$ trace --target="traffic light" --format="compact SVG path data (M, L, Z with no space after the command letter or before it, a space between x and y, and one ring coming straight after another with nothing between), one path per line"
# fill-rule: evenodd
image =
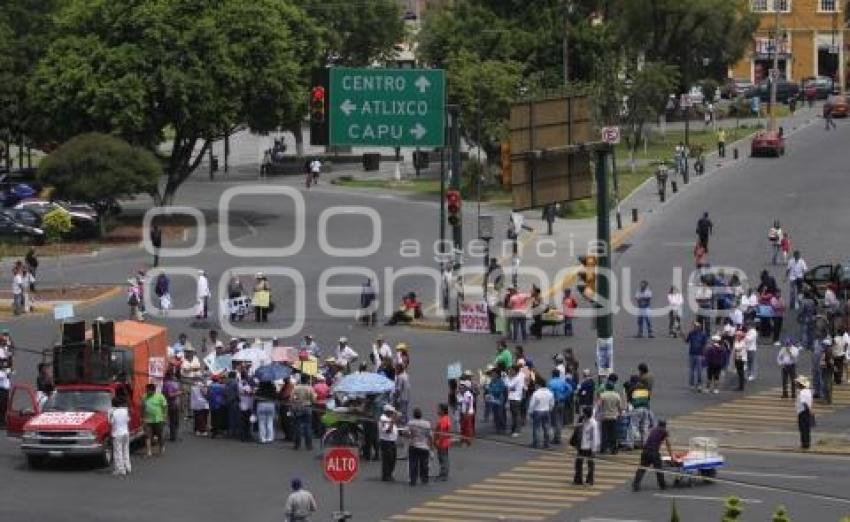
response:
M449 190L446 195L446 203L448 222L451 226L456 227L461 225L461 193L457 190Z
M583 296L589 300L593 300L596 293L596 268L598 264L598 260L596 256L590 255L578 256L578 260L582 266L582 268L578 275L577 289Z
M329 73L327 68L318 68L313 70L311 86L309 93L308 107L310 124L310 145L328 145L330 116L329 113L330 106Z
M325 123L325 114L326 92L324 86L318 85L312 88L310 96L310 107L311 121L317 123Z

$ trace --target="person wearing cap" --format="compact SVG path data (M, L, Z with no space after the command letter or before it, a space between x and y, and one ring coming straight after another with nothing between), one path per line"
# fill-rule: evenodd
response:
M791 399L796 397L796 365L800 349L796 346L790 338L787 338L777 354L777 363L781 369L782 392L782 398L788 398L788 388L790 384Z
M385 340L383 334L379 334L373 344L370 359L376 370L381 365L381 361L387 358L392 359L394 355L391 347Z
M809 449L811 438L811 429L814 421L813 406L813 397L809 379L804 376L799 376L795 381L799 388L796 401L796 410L798 422L798 427L800 435L801 449Z
M661 471L663 466L660 451L662 443L666 444L666 448L670 457L673 458L673 454L665 419L659 419L656 426L651 430L645 442L641 453L640 462L640 466L636 471L632 486L632 490L636 492L640 490L640 485L646 472L646 468L651 466L656 469L656 476L659 489L666 490L666 484L663 472Z
M338 345L336 349L336 361L345 368L346 373L351 373L351 364L359 358L359 354L348 344L348 339L345 337L340 337L338 341Z
M705 350L704 359L706 365L707 379L707 384L706 391L715 394L719 393L719 384L720 376L723 365L725 354L725 348L722 343L722 339L720 335L716 334L712 336L711 341Z
M832 395L834 379L834 359L832 343L832 338L828 336L815 343L820 345L820 355L817 359L817 373L819 377L819 381L815 391L819 391L822 399L828 404L832 404Z
M255 313L255 321L259 323L263 323L268 321L268 315L271 305L271 299L270 286L266 277L262 272L258 272L255 277L255 281L251 303L253 305Z
M397 365L402 365L406 369L408 368L410 363L409 352L409 346L403 342L396 345L396 351L394 359L394 363Z
M411 390L409 376L405 366L396 363L395 370L395 386L393 394L393 400L401 419L402 424L408 423L408 414L411 395Z
M470 447L475 435L475 395L473 392L473 384L471 378L471 373L467 371L463 374L459 384L459 410L460 420L461 444Z
M385 482L393 481L393 473L395 468L397 456L396 451L396 445L398 438L397 414L392 405L387 404L383 408L383 412L379 419L378 425L379 429L379 439L382 467L381 480Z
M286 522L309 522L311 519L311 514L317 511L318 508L317 503L312 493L304 489L300 479L296 478L291 481L292 492L287 499L284 508Z

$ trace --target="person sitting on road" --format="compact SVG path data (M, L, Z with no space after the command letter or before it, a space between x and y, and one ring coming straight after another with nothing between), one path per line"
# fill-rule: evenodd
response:
M409 323L416 319L418 320L423 318L423 314L421 308L421 303L419 303L414 292L409 292L403 299L400 307L392 316L386 325L391 326L398 324L400 322L405 323Z

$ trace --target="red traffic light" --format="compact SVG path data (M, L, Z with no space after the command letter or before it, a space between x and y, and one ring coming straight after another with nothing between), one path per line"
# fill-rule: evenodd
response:
M311 94L311 100L314 102L320 102L324 103L325 97L325 88L320 85L312 88Z
M446 204L448 215L447 219L450 225L454 226L458 226L461 220L460 213L462 200L460 192L456 190L449 190L446 195Z

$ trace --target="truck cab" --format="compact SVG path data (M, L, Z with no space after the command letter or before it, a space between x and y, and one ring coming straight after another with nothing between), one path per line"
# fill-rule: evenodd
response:
M96 457L104 465L110 465L112 459L111 430L108 417L113 398L120 397L128 406L130 414L130 432L132 441L143 436L140 407L142 395L147 382L160 383L165 362L167 338L165 328L131 321L123 321L115 324L115 341L107 344L93 343L90 338L83 342L55 346L50 352L54 374L55 392L41 404L36 393L28 386L18 385L12 389L7 417L8 436L20 438L22 451L31 466L39 466L49 459L84 457Z

